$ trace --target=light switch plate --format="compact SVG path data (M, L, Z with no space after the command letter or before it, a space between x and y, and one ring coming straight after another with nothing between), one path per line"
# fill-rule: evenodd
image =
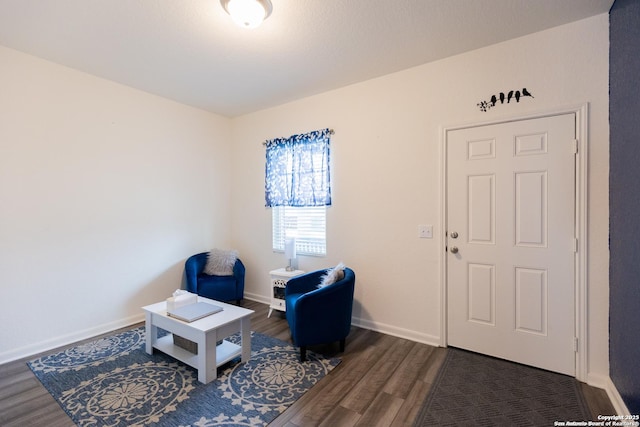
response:
M418 226L419 238L433 238L433 226L431 225L420 225Z

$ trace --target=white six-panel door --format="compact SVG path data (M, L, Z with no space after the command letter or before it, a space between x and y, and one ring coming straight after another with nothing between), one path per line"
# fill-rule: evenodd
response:
M447 281L448 345L462 348L570 375L575 375L575 303L574 288L575 222L575 113L450 131L447 138Z

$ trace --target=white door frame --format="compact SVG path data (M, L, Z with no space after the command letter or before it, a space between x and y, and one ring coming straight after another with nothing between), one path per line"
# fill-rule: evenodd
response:
M587 208L588 198L588 103L580 104L522 116L498 119L491 121L460 125L441 127L440 132L440 198L442 230L439 234L440 256L439 262L440 268L440 292L441 296L440 309L441 315L440 346L447 347L447 259L445 251L447 242L445 234L448 226L447 221L447 144L449 132L456 130L481 126L498 124L573 113L576 118L576 128L577 150L575 174L575 234L577 238L577 251L575 255L575 335L577 339L576 350L576 378L580 381L587 382L588 356L588 332L587 328L588 288L587 263L588 237L587 222L588 212Z

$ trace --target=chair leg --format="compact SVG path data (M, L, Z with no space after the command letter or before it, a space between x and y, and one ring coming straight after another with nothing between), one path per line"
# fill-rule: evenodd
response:
M301 346L300 349L300 361L302 362L306 361L306 354L307 350L306 346Z
M340 341L340 352L344 352L345 350L346 342L346 338L341 340Z

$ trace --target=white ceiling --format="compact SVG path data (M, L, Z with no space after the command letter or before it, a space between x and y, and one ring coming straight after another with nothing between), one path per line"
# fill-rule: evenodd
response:
M250 30L237 27L221 7L219 0L0 0L0 44L79 70L222 115L232 117L390 73L609 11L614 0L273 0L273 13L258 29Z

